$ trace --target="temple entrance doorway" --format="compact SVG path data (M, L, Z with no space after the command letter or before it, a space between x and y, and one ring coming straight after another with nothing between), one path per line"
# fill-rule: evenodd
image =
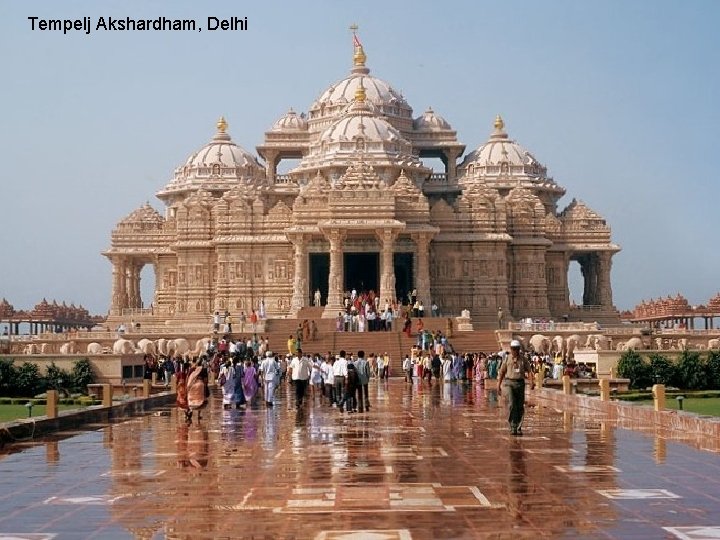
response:
M310 297L308 301L310 306L314 305L314 295L316 290L319 289L321 294L321 305L325 305L327 302L329 274L330 258L328 253L309 253L310 273L310 284L309 293Z
M355 288L358 293L373 290L379 294L379 253L375 252L363 252L361 253L344 253L344 265L345 275L344 286L346 291L350 291Z
M413 253L394 253L394 265L396 297L400 299L403 305L409 304L409 294L413 288Z
M154 308L155 295L156 291L156 279L155 268L153 264L144 264L141 269L139 274L140 284L140 295L138 308L142 308L149 309Z

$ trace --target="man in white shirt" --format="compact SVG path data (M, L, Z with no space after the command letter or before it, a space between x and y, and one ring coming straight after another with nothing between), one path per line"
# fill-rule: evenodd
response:
M332 357L329 355L324 358L320 369L322 374L326 397L327 397L331 406L335 404L336 401L334 397L334 382L333 361Z
M347 362L345 350L341 350L338 358L333 365L333 370L336 402L339 402L344 393L345 382L347 375Z
M263 386L266 404L269 408L274 405L274 393L276 385L276 380L277 372L279 368L271 352L267 352L266 357L260 365L259 368L259 372L260 376L263 381Z
M290 365L292 381L295 387L296 401L296 408L300 409L302 406L312 368L312 363L309 357L303 354L301 349L298 348L297 355L293 357Z

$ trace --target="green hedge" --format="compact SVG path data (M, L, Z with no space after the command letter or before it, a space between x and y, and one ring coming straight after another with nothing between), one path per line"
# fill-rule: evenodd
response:
M19 366L15 366L12 360L6 359L0 359L0 395L9 397L28 396L34 396L42 393L49 389L54 389L64 394L70 394L74 393L87 394L87 385L94 383L95 378L89 360L86 358L77 360L73 365L72 371L68 372L57 367L53 362L48 366L46 376L41 376L36 365L26 362Z
M619 377L630 379L630 389L644 389L657 383L688 390L701 390L720 389L720 351L710 351L706 357L695 351L683 351L675 363L670 362L667 358L658 353L652 354L649 360L645 360L636 351L626 351L619 360L617 368Z

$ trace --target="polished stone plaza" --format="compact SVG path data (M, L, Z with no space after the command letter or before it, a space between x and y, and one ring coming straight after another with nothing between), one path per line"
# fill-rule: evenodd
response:
M396 379L382 385L371 380L371 412L363 414L342 414L320 401L297 412L284 387L275 409L223 410L216 395L200 423L187 426L172 409L108 426L94 426L50 440L21 443L0 458L0 539L89 538L262 538L402 540L465 538L720 538L720 456L666 438L618 428L611 422L530 406L521 437L510 437L504 420L506 412L494 392L457 384L412 387Z

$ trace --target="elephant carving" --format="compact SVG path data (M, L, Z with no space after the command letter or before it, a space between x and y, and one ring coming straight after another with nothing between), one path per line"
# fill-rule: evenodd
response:
M49 354L51 350L51 345L48 343L42 343L40 347L40 353L43 354Z
M622 350L628 351L632 351L646 348L641 338L637 337L632 337L625 342Z
M157 353L161 355L166 356L168 355L168 340L164 338L161 338L155 341Z
M553 353L559 353L564 355L565 351L565 342L562 336L557 335L552 338L552 349L551 349Z
M102 354L103 348L101 344L96 342L92 342L87 345L87 353L90 354Z
M24 354L32 355L37 354L38 354L38 348L37 344L29 344L25 346Z
M609 342L607 337L601 334L592 334L587 336L587 340L585 344L585 348L587 349L599 351L603 350L607 350L609 346Z
M688 348L688 339L686 338L682 338L678 339L678 346L679 350L687 350Z
M707 345L708 350L720 349L720 339L709 339Z
M120 355L127 354L131 354L135 352L135 348L133 342L126 339L120 338L114 342L112 350L113 350L113 354Z
M178 338L173 340L169 340L167 345L168 347L168 355L174 354L177 355L185 355L190 351L190 347L187 339L183 338Z
M206 353L208 345L211 341L211 338L202 338L197 340L194 351L191 353L193 357L198 357Z
M155 356L157 352L155 343L148 339L144 338L139 340L137 344L137 350L143 353L143 354L147 354Z
M581 341L581 336L577 335L578 334L574 334L569 336L566 340L566 351L568 359L574 357L574 351L577 346Z
M70 341L65 343L60 346L60 351L59 349L60 354L66 355L71 354L75 354L76 352L76 344L74 341Z
M547 336L540 334L535 334L530 337L529 342L530 347L537 353L544 354L548 354L550 350L551 340Z

